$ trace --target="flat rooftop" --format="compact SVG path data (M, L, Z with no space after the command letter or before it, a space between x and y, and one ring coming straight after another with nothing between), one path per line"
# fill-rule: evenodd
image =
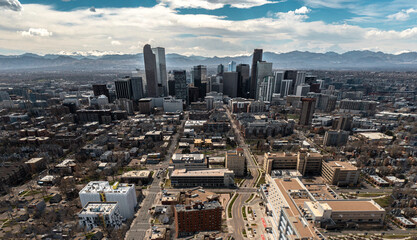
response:
M151 171L146 170L143 170L139 171L132 171L126 172L120 177L125 178L146 178L150 177L151 173Z
M326 163L328 164L328 165L333 168L340 168L342 170L357 170L357 168L353 166L353 165L348 162L338 161L331 161Z
M325 203L329 205L332 209L333 212L337 211L344 212L349 212L362 211L360 212L367 211L386 211L373 201L371 200L336 200L334 201L328 200L326 201L318 201L321 203Z
M32 158L24 163L29 164L30 164L39 162L43 160L43 158Z
M108 193L122 193L122 194L126 193L129 189L134 187L134 185L133 184L119 183L116 182L115 184L111 186L108 181L91 181L79 192L82 193L99 193L103 192Z
M175 210L178 212L183 211L187 212L194 211L206 210L213 209L222 208L221 204L219 202L215 201L213 202L211 202L201 203L201 205L197 204L193 205L177 205L175 206ZM197 207L200 206L202 207Z
M392 136L389 136L383 133L375 132L363 132L358 134L368 139L373 140L391 140L392 138Z
M288 208L283 208L283 212L284 210L288 216L291 223L295 228L300 238L314 238L314 239L318 238L313 228L309 224L307 220L305 220L300 212L298 207L290 196L288 192L298 190L305 190L297 179L291 178L285 179L274 179L279 189L283 195L287 203Z
M109 214L116 209L117 205L117 202L88 202L85 207L81 210L79 214Z
M228 173L233 173L233 171L226 169L218 169L198 170L191 170L187 171L186 169L178 169L174 170L171 176L172 177L217 177L215 176L222 177Z

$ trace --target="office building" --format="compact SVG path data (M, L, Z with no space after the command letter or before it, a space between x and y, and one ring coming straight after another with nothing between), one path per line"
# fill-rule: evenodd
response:
M175 96L175 81L173 78L172 80L168 80L168 95L173 96Z
M194 87L198 88L198 98L203 100L206 94L207 82L206 84L207 74L207 67L202 65L198 65L193 67L193 77Z
M256 92L255 98L256 100L260 100L259 90L260 86L260 85L266 76L267 77L273 76L272 67L272 63L263 61L258 61L257 66L257 71L256 75L257 79ZM272 97L272 94L271 95Z
M230 151L226 152L225 165L226 168L233 171L235 176L245 176L246 168L246 159L244 154L244 150L242 148L238 148L234 151Z
M306 97L308 93L310 90L310 85L306 84L300 84L302 85L298 85L297 88L296 92L296 96L299 96Z
M281 98L285 97L289 95L290 95L291 91L291 87L293 80L283 80L281 81L280 94Z
M158 91L157 72L156 57L152 50L150 45L146 44L143 49L144 63L145 67L146 81L146 96L149 97L158 97Z
M289 95L293 95L295 90L295 85L297 81L297 71L295 70L286 70L284 73L284 79L288 80L292 80L292 83L290 88Z
M137 198L134 184L128 184L116 182L112 187L107 181L90 181L79 193L79 195L82 207L84 207L90 202L117 202L120 210L120 214L127 219L133 218L135 212L135 208L137 204Z
M116 95L116 96L119 100L120 98L131 99L132 94L131 79L128 77L121 79L115 81Z
M294 91L293 94L295 94L298 86L303 85L301 84L305 84L306 72L304 71L297 71L296 80L294 87Z
M184 169L184 168L188 170L203 170L208 168L208 164L206 158L204 154L184 154L174 153L171 159L170 166L174 166L175 169ZM200 141L200 142L203 140L199 139L195 139L195 142Z
M220 203L216 201L211 202L194 202L190 205L176 205L174 208L175 227L176 231L176 237L180 237L192 235L198 232L207 231L221 231L222 225L222 207Z
M175 85L174 86L175 95L176 99L180 99L184 101L188 101L188 90L186 80L186 72L185 70L181 71L174 70L173 72Z
M154 53L156 62L156 78L158 89L158 96L167 96L168 86L167 77L166 64L165 53L165 49L161 47L155 47L157 48L152 48L152 52Z
M313 116L315 109L315 107L316 99L312 98L302 98L301 114L300 115L299 125L310 126L312 121Z
M267 76L263 78L258 85L257 98L257 100L262 101L269 101L269 103L272 99L273 92L275 88L275 77L271 76Z
M259 61L262 61L262 57L263 51L262 49L255 49L252 58L251 74L250 87L250 91L249 98L254 99L256 98L257 84L257 65Z
M193 102L197 102L198 100L199 92L199 88L193 86L189 86L188 89L188 102L189 104Z
M183 110L183 101L182 99L178 99L171 97L165 97L163 101L163 106L164 112L182 112Z
M223 73L223 94L224 94L232 98L233 98L237 97L238 87L238 73L236 72L227 72Z
M238 74L238 83L237 90L238 88L237 96L240 97L247 97L249 93L250 83L250 66L247 64L240 64L236 66L236 71Z
M359 178L360 174L360 170L352 165L348 162L336 161L323 161L321 173L322 177L326 180L328 184L340 186L355 185L358 183Z
M92 229L97 227L101 227L105 229L110 228L114 228L116 229L122 226L123 217L120 213L119 207L117 202L88 202L82 209L78 214L79 222L80 227L88 231L92 230Z
M177 169L173 171L170 177L171 181L171 185L174 187L195 187L199 186L204 187L215 187L213 188L222 187L230 187L234 186L234 175L233 171L226 169L217 169L197 170Z
M332 128L336 130L340 130L349 131L352 129L352 125L353 117L350 115L345 115L341 116L335 118L337 119L334 119Z
M325 146L345 146L348 141L349 136L349 132L345 131L340 131L340 130L338 131L327 131L325 134L323 144Z
M281 92L281 84L284 79L284 73L286 72L282 71L276 71L274 72L275 84L275 88L273 92L274 93L280 94Z
M222 75L224 72L224 65L223 64L219 64L217 68L217 74L218 76L222 76Z
M266 173L270 174L274 170L298 170L302 175L309 174L320 174L323 157L320 153L312 152L308 152L304 149L300 149L300 151L296 154L288 153L284 152L270 153L264 153L264 169Z
M94 96L99 97L97 96L104 95L108 98L110 97L108 88L107 87L105 84L94 84L93 86L92 84Z
M375 113L377 104L378 103L374 101L356 100L344 99L340 101L340 107L339 111L341 112L356 113L362 113L360 112L371 114Z
M235 72L236 70L236 62L235 61L231 61L230 63L229 61L228 68L228 72Z
M137 71L133 71L132 73L132 77L130 78L131 82L131 94L132 94L130 99L136 101L144 97L143 84L143 80L141 76L139 76L139 72Z

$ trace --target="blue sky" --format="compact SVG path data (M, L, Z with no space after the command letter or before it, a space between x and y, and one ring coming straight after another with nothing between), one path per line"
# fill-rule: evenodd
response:
M78 51L84 54L129 53L141 52L145 43L166 47L166 51L189 55L219 56L248 54L255 48L261 47L267 51L284 52L297 50L319 52L333 51L342 52L353 50L368 50L398 53L417 50L417 1L411 0L121 0L117 1L98 0L0 0L0 54L10 54L26 52L32 52L40 54L54 53L71 54Z

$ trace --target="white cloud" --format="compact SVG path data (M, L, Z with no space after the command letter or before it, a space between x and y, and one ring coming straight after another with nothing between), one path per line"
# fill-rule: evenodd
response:
M2 9L6 9L14 11L20 11L22 10L22 6L19 0L0 0L0 10Z
M287 21L299 21L308 18L308 17L306 14L312 11L305 6L302 7L293 11L284 12L280 12L276 13L276 16L280 19Z
M311 7L315 7L313 8L319 7L338 8L345 8L347 3L348 4L354 3L359 1L357 0L303 0L305 4Z
M52 32L50 32L46 29L42 28L29 28L29 30L27 31L22 31L21 34L23 36L34 36L47 37L52 36Z
M111 40L111 45L113 45L117 46L121 45L120 41L114 40L112 42Z
M405 21L409 19L410 18L410 14L417 13L417 9L412 8L405 10L405 9L399 12L394 14L388 15L388 19L393 20L401 21Z
M311 10L309 9L305 6L304 6L300 8L295 10L294 12L297 14L306 14L310 12Z
M160 0L160 2L167 5L174 9L185 8L199 8L212 10L222 8L226 5L230 5L231 7L238 8L251 8L256 6L260 6L271 3L281 2L286 0L275 1L273 0Z
M86 52L94 50L101 52L112 52L133 53L142 52L143 44L149 43L153 46L164 46L169 54L173 52L187 55L220 56L246 54L251 53L254 48L263 48L267 51L286 52L295 50L306 51L325 51L337 49L343 51L377 48L385 52L395 53L405 50L417 51L417 28L412 28L401 31L385 31L375 28L365 28L349 24L329 24L322 21L306 21L310 9L306 7L268 17L238 21L229 20L223 17L204 14L180 14L175 10L163 4L148 8L143 7L133 8L101 8L96 10L101 14L93 14L87 9L78 9L67 12L57 11L50 6L35 4L24 4L24 10L17 14L11 11L5 11L0 14L0 46L5 49L11 49L42 54L62 52ZM53 37L37 37L29 38L25 36L51 36L53 31ZM118 41L122 45L111 44L113 40Z

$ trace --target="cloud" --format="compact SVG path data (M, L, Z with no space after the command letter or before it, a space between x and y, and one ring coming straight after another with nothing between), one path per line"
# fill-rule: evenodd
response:
M5 11L0 13L0 45L4 49L17 49L21 51L43 54L61 52L86 52L94 50L105 52L135 53L142 52L144 43L149 43L153 46L160 46L165 47L167 53L179 53L188 55L219 56L246 54L251 53L254 48L263 48L267 51L280 52L286 52L295 50L306 51L317 51L322 52L336 49L341 52L354 50L379 48L381 51L393 53L405 50L417 51L417 28L410 28L400 31L361 27L351 24L327 23L315 20L308 20L309 7L304 7L266 17L244 20L232 20L222 17L206 14L181 14L176 10L163 4L158 4L152 7L120 8L101 8L96 10L100 12L101 17L96 17L86 9L77 9L69 11L58 11L52 6L36 4L23 4L24 10L17 14L11 11ZM30 38L27 36L39 36Z
M311 7L318 8L318 7L337 8L345 8L347 3L348 4L354 3L359 1L357 0L303 0L305 4Z
M304 6L300 8L293 11L284 12L280 12L276 13L276 16L280 19L287 21L299 21L308 18L308 17L306 14L310 12L311 10Z
M304 6L300 8L295 10L294 12L297 14L306 14L310 12L311 10L309 9L305 6Z
M22 10L22 6L19 0L0 0L0 9L6 9L14 11L20 11Z
M409 19L410 18L410 14L417 13L417 9L411 8L409 9L400 11L400 12L394 14L388 15L388 19L393 20L401 21L405 21Z
M287 1L283 0L278 1L274 0L160 0L160 2L174 9L187 8L199 8L213 10L222 8L226 5L230 5L231 7L238 8L250 8L267 4L280 2Z
M50 32L46 29L42 28L29 28L29 30L27 31L22 31L21 34L23 36L32 36L47 37L52 36L52 32Z
M111 45L117 46L121 45L120 41L114 40L112 42L111 40Z

